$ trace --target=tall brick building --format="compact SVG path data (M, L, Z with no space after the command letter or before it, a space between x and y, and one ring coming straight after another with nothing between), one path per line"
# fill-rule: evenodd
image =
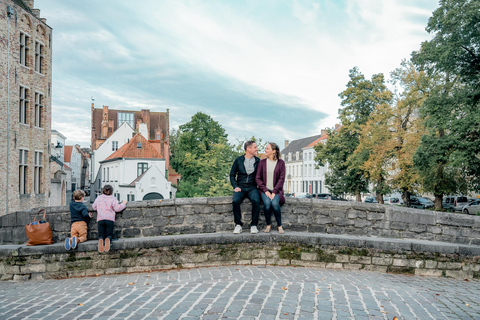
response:
M34 0L2 0L0 6L0 118L4 124L0 128L1 135L0 156L0 215L23 209L47 206L50 190L50 168L49 164L50 152L51 108L52 64L52 28L47 25L45 19L40 17L40 9L34 9Z

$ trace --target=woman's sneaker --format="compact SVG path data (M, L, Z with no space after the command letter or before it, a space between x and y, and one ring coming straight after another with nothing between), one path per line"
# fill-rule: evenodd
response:
M104 252L109 252L110 250L110 239L108 238L105 239Z
M66 238L65 241L65 245L64 245L66 250L70 250L71 249L70 242L70 238Z
M242 232L242 226L240 225L236 225L234 230L233 232L234 234L238 234Z
M103 239L99 239L98 242L98 250L100 253L104 252L104 241Z
M72 237L71 249L75 249L77 246L77 237L73 236L75 237Z

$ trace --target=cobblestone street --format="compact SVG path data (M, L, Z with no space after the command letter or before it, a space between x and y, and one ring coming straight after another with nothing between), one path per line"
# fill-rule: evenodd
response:
M386 274L366 271L352 271L296 267L254 266L230 266L213 268L185 269L159 272L115 275L57 280L0 283L0 319L224 319L394 319L478 319L480 314L480 280L467 281L458 279Z

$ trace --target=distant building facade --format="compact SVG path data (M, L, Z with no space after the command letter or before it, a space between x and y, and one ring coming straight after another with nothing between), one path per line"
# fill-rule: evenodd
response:
M49 206L65 206L67 202L67 188L69 188L71 179L71 170L65 166L64 153L65 155L65 142L67 138L62 134L55 130L51 130L51 154L49 163L51 175L50 178L50 189Z
M5 191L0 193L0 215L20 210L36 207L44 207L48 205L50 190L50 164L51 95L52 79L52 28L46 24L46 19L40 17L40 9L34 9L34 0L6 0L0 2L0 78L0 118L5 124L0 127L1 135L5 139L0 150L0 189Z

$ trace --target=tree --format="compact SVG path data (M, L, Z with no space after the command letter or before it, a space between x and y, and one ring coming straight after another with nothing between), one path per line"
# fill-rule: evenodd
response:
M315 148L317 154L315 159L321 167L327 163L329 166L329 171L326 176L326 183L329 187L331 191L337 194L344 193L354 194L357 201L361 201L361 193L368 191L368 175L361 167L367 159L368 153L360 152L354 153L359 143L361 126L366 124L372 112L376 106L383 103L387 103L392 98L384 83L384 78L383 74L379 74L373 75L371 80L365 79L364 75L360 73L357 67L351 69L349 75L350 79L347 85L347 89L339 94L342 99L341 105L345 108L339 110L339 117L343 125L338 132L330 130L328 139L326 145L318 144Z
M244 146L245 142L248 141L255 141L257 145L257 147L260 153L264 151L266 146L270 143L268 142L267 142L260 138L255 138L257 137L253 136L249 139L246 139L242 141L237 139L237 144L235 148L236 153L237 151L238 156L242 155L245 153Z
M171 138L171 144L172 156L171 165L182 176L177 197L210 196L219 196L231 193L231 187L227 188L228 184L228 176L230 168L236 155L232 147L227 143L227 135L223 127L209 116L203 113L199 112L192 117L191 121L179 127L178 131L172 131Z
M412 59L418 67L432 75L439 75L442 81L430 95L421 110L421 114L424 118L428 134L422 137L422 142L415 155L415 163L418 167L427 189L435 194L435 208L439 209L444 194L463 192L480 189L480 151L480 116L479 112L480 86L480 2L471 0L440 0L440 6L429 20L426 30L430 33L434 33L432 40L422 43L421 50L412 53Z

